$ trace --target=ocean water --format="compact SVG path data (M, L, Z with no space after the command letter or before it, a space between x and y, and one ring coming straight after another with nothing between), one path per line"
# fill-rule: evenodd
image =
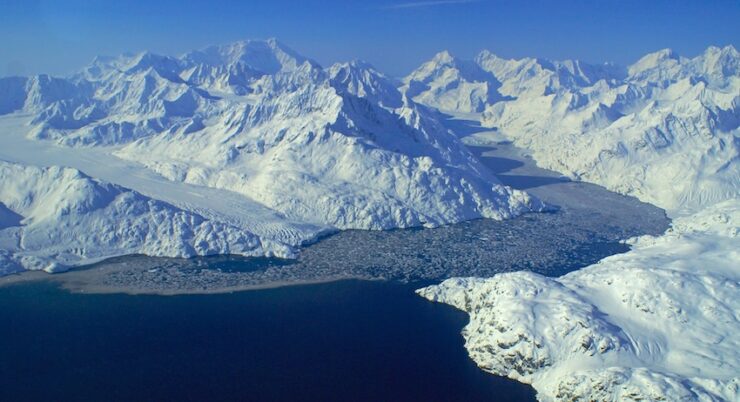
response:
M482 372L467 356L460 331L467 322L467 315L446 305L430 303L412 292L425 283L401 284L396 282L347 280L331 283L212 295L136 296L117 294L78 294L65 291L48 282L29 283L0 288L0 320L3 324L3 340L0 344L0 401L204 401L225 400L270 401L532 401L535 395L530 387Z
M3 340L0 344L0 401L388 401L532 401L535 395L531 387L483 372L467 355L460 331L468 321L467 315L446 305L431 303L415 295L414 289L454 276L487 276L525 269L556 277L629 248L618 241L635 235L663 233L669 223L662 210L593 185L569 181L555 173L539 169L504 143L492 148L473 149L506 185L526 190L558 209L548 214L531 214L505 221L477 220L439 228L386 231L344 231L304 248L298 261L220 256L185 260L130 256L121 257L39 281L0 287L0 318ZM342 280L320 284L215 294L186 294L344 278L384 279L380 280ZM90 292L183 293L175 296L111 294L86 294Z

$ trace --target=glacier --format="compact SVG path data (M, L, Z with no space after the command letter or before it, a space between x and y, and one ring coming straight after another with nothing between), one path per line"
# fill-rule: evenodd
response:
M0 188L0 242L2 249L0 256L0 276L26 269L41 269L51 272L62 270L70 266L79 265L80 261L93 261L117 255L154 253L174 257L216 254L262 255L266 252L263 248L259 237L240 228L219 222L214 222L200 216L119 186L96 180L72 168L49 167L44 168L0 162L0 179L3 184Z
M397 83L363 62L341 63L326 69L272 39L264 41L244 41L192 51L176 58L145 52L114 57L99 57L81 71L68 77L10 77L0 79L3 98L0 104L0 159L23 167L72 168L97 179L126 188L217 224L242 229L245 235L256 235L263 247L245 251L227 235L219 246L186 247L187 240L178 252L145 239L137 251L156 256L188 256L223 252L285 256L294 256L298 247L329 231L341 229L386 229L419 226L431 227L478 218L507 219L545 206L524 192L503 186L440 121L438 112L410 100L397 89ZM88 255L97 243L82 243L53 253L41 242L24 245L23 255L37 254L62 267L91 261ZM10 212L23 216L25 212L8 198L0 198ZM133 249L111 245L105 254L113 257ZM1 229L0 238L12 238L18 229ZM37 200L48 209L56 199ZM90 226L90 233L99 233L103 226ZM68 217L87 222L83 213ZM21 264L31 270L44 264ZM29 220L21 220L22 232ZM89 193L69 194L78 198Z
M666 234L628 239L632 251L606 258L595 264L555 279L526 271L496 275L490 278L453 278L416 292L431 301L448 303L470 314L470 322L462 332L471 358L484 370L531 384L542 401L579 400L736 400L740 397L739 312L740 268L740 168L738 164L740 145L740 57L733 47L710 47L700 56L686 59L667 49L650 54L625 69L611 64L591 65L576 61L556 62L538 59L505 60L483 50L472 63L490 74L484 80L497 83L500 99L472 109L468 100L482 99L470 84L482 82L448 57L436 57L405 79L423 91L408 93L416 99L456 117L476 120L489 130L465 138L472 145L508 140L527 151L540 166L562 172L573 179L592 182L664 208L674 220Z

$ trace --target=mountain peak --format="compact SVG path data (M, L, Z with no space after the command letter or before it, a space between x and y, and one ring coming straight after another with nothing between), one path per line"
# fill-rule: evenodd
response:
M130 68L139 67L150 67L158 63L174 61L174 59L168 56L164 56L160 55L147 51L143 51L136 54L132 59L130 65L129 63Z
M346 92L359 97L368 99L383 106L395 108L402 105L402 98L400 93L397 88L397 83L387 77L378 71L370 64L361 60L355 60L345 63L337 63L330 67L328 71L332 85L341 92Z
M270 38L266 39L245 39L221 45L214 46L223 50L229 50L237 52L243 52L250 49L255 49L264 48L275 50L285 50L289 52L294 52L290 49L281 43L275 38Z
M315 62L301 55L274 38L270 38L266 40L243 40L224 45L210 46L200 50L190 52L182 56L182 59L190 63L213 66L222 65L234 65L238 63L243 63L258 71L269 74L273 74L283 70L294 70L307 61L313 65L318 66Z
M338 75L369 74L381 77L386 77L381 73L371 64L363 60L356 59L346 62L339 62L334 64L327 69L331 77L335 77Z
M673 49L669 48L665 48L658 51L653 53L653 54L658 56L662 59L678 59L679 56Z
M358 59L354 59L345 64L348 66L355 69L370 70L377 71L373 65L368 62L364 60Z
M701 65L700 69L709 77L711 82L723 86L729 77L736 76L740 73L740 55L733 46L729 45L722 48L714 46L708 47L702 55L693 60Z
M479 63L484 60L489 60L493 61L500 60L505 60L492 52L486 49L482 49L475 58L475 61Z
M669 48L665 48L655 52L647 54L641 58L635 63L629 67L629 74L632 75L638 74L647 70L653 69L666 63L676 63L680 61L680 57L676 52Z
M443 50L443 51L437 53L432 59L432 61L438 63L443 64L447 64L451 63L455 61L455 57L447 50Z
M715 55L719 57L723 57L740 58L740 55L734 46L728 45L721 48L717 46L709 46L705 51L703 55L705 56L713 56Z
M648 64L657 65L657 63L668 60L679 60L679 55L675 51L669 48L666 48L647 54L638 60L636 64Z

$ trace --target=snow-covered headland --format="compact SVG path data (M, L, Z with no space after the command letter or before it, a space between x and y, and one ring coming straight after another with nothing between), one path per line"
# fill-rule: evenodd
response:
M665 208L674 219L672 226L663 236L646 236L628 240L633 250L555 279L528 272L505 273L489 278L455 278L417 291L429 300L447 303L469 313L472 319L463 332L470 355L484 370L532 384L541 400L738 400L740 396L740 251L740 139L740 58L735 48L711 48L697 58L687 59L665 50L646 56L625 70L612 66L589 66L579 62L552 62L534 59L504 60L484 51L475 62L497 80L500 94L511 98L487 104L482 114L464 107L447 111L475 117L502 136L531 151L538 164L564 172L577 179L594 182ZM428 90L434 90L436 79L429 80ZM427 64L417 71L434 71ZM455 102L436 103L454 107ZM461 83L469 79L459 73Z
M188 256L219 253L295 256L296 247L331 229L385 229L416 226L434 226L482 217L504 219L544 207L525 193L505 187L466 150L460 141L439 123L437 113L402 96L394 82L365 63L352 62L325 69L275 40L241 42L194 51L175 58L146 52L114 58L99 58L75 75L62 78L44 76L0 78L0 140L2 225L0 229L4 263L0 273L43 268L51 270L133 252L159 256ZM156 217L141 204L188 223L174 227L173 218ZM57 176L70 183L61 186Z
M668 233L659 237L646 236L631 240L633 249L627 253L608 257L596 264L558 278L551 278L524 271L496 275L491 278L455 278L418 291L420 295L431 300L450 304L469 313L472 319L463 332L470 355L483 370L533 384L541 400L734 400L740 395L740 317L740 269L740 202L731 199L691 216L676 219Z

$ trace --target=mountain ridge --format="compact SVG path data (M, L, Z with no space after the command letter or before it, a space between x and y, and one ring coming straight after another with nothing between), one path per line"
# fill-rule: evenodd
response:
M451 87L446 87L446 82L432 82L425 91L414 98L421 103L440 108L445 112L473 119L513 141L519 147L529 149L540 166L568 174L571 178L597 183L617 192L632 195L666 209L674 215L693 213L705 205L740 196L740 168L737 163L740 147L737 140L740 123L740 54L732 45L721 48L712 46L694 58L683 57L668 49L648 54L629 66L595 65L574 61L553 62L530 58L505 60L483 50L473 62L500 82L499 95L507 98L484 102L473 88L480 83L462 76L462 71L449 73L450 57L443 58L445 62L436 66L433 59L406 79L413 81L419 71L436 71L456 78ZM695 179L691 181L680 180L677 187L664 176L677 177L687 170ZM476 99L485 104L483 112L469 108L466 99Z
M471 114L466 110L447 111L477 120L493 131L475 134L471 140L492 142L505 138L530 152L537 164L665 208L673 220L670 230L660 236L645 236L627 240L631 250L554 279L524 271L485 278L452 278L417 291L421 297L451 305L470 314L470 321L462 332L469 355L483 370L533 385L541 401L604 400L738 400L739 389L738 321L732 312L737 311L740 219L740 57L735 47L710 47L694 58L681 57L667 48L647 55L610 78L598 75L580 81L567 75L584 70L574 64L560 64L567 70L566 79L541 65L502 60L486 54L479 61L490 60L489 67L502 82L501 90L516 98L488 104L483 113Z
M112 58L97 58L92 64L67 78L39 76L18 80L0 79L0 87L10 87L18 96L0 107L7 120L30 114L30 124L13 135L22 135L33 141L56 144L79 153L104 153L138 169L142 167L166 181L233 192L274 212L270 218L340 229L383 229L440 225L478 218L504 219L545 208L543 204L523 192L505 187L440 122L438 112L412 102L398 91L394 82L365 62L340 63L326 69L275 40L238 42L220 46L213 46L174 57L144 52ZM23 162L36 163L32 154ZM261 233L262 241L270 240L269 234Z

